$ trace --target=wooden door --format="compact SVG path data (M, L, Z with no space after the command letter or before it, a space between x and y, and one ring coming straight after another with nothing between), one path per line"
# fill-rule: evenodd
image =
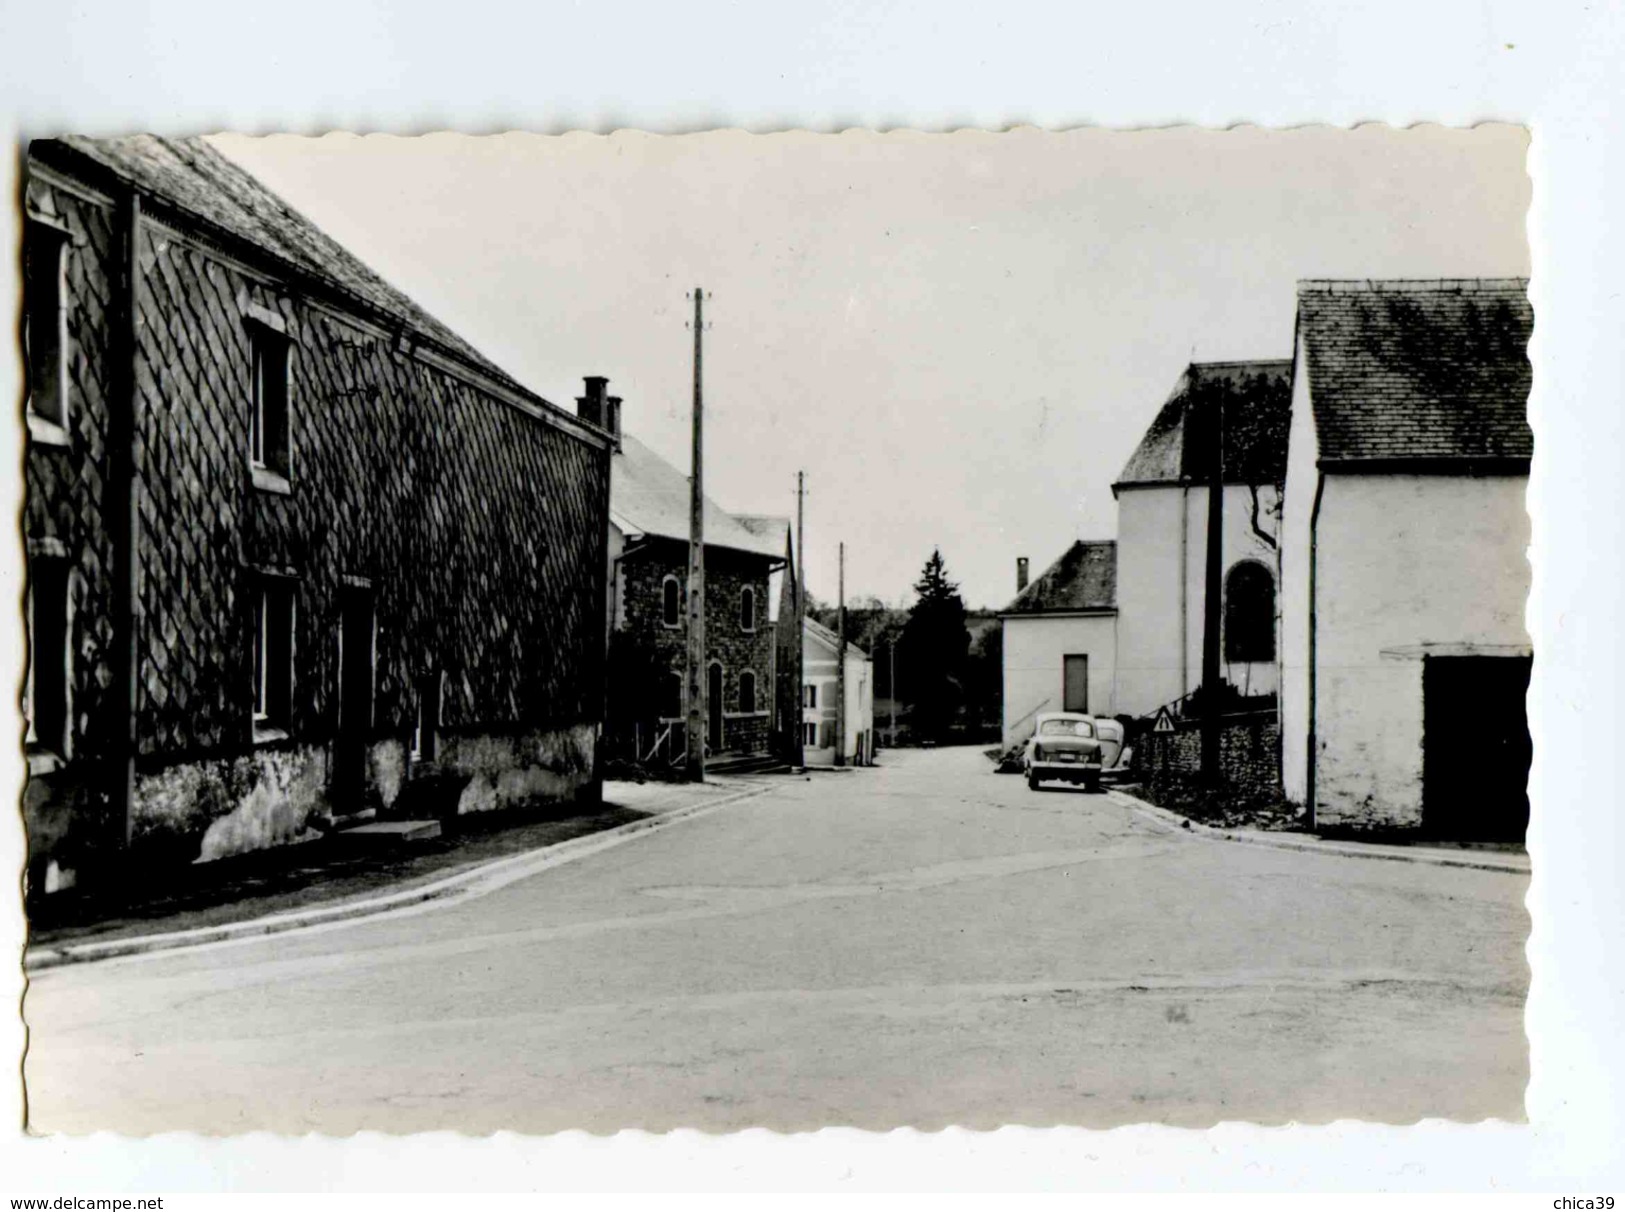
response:
M1088 656L1082 654L1064 656L1063 685L1063 711L1087 713L1089 709L1088 704Z
M1527 784L1532 752L1525 701L1532 664L1530 657L1430 657L1424 662L1423 825L1430 834L1460 840L1523 841L1530 811Z
M342 591L340 611L339 710L333 778L336 812L342 814L361 810L365 784L366 761L373 714L374 670L374 614L371 590L348 586Z
M712 752L722 752L724 733L723 724L723 671L721 665L713 664L708 667L707 700L708 715L707 740Z

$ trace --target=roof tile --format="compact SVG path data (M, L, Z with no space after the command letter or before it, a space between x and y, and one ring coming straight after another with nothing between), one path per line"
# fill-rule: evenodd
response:
M1005 614L1031 614L1115 608L1116 541L1076 541L1040 576L1029 584L1005 610Z
M1533 437L1526 414L1532 374L1526 351L1534 320L1524 278L1367 281L1307 280L1298 285L1298 317L1321 459L1336 461L1428 459L1527 459L1532 455Z

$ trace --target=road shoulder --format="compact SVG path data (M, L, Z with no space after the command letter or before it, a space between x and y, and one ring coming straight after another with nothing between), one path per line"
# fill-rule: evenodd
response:
M1528 854L1458 850L1423 846L1371 844L1344 840L1329 840L1315 835L1207 826L1116 788L1106 791L1112 799L1166 829L1208 839L1293 851L1372 860L1394 861L1526 875L1532 871Z
M436 904L472 899L524 878L760 794L772 788L771 781L742 779L715 780L699 787L679 784L606 784L604 818L621 822L607 827L584 827L558 840L485 861L473 861L407 876L359 894L322 897L319 885L313 902L265 913L263 898L250 899L241 917L233 916L225 904L225 919L192 926L197 914L180 913L143 922L145 929L111 932L58 932L26 948L23 967L32 973L71 964L191 948L349 922Z

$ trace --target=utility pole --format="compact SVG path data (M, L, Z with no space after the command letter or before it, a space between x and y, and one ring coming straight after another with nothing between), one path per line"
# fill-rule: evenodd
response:
M688 781L703 782L705 774L705 749L708 715L705 636L702 358L703 290L697 287L693 292L694 310L693 329L694 335L690 525L688 574L687 697L687 748L685 770Z
M896 674L896 646L901 634L892 634L888 645L889 653L889 696L891 705L890 712L890 745L895 748L897 741L897 701Z
M844 541L838 547L838 627L836 697L836 728L834 766L839 767L846 765L845 736L846 710L846 652L844 590Z
M1225 419L1222 394L1215 392L1209 406L1214 413L1209 428L1212 444L1208 506L1204 598L1203 658L1202 663L1201 776L1210 787L1219 781L1220 757L1219 685L1220 681L1221 605Z
M792 748L794 764L798 769L805 768L804 733L803 717L805 701L804 629L805 611L804 553L804 472L797 471L796 575L794 636L796 659L796 706L794 714L794 738Z

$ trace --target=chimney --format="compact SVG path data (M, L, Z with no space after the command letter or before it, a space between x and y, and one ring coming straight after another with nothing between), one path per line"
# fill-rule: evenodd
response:
M605 427L611 434L613 438L613 447L617 452L622 449L621 437L622 397L608 396L607 401Z
M1029 581L1029 561L1027 557L1018 557L1016 574L1017 590L1018 594L1027 588Z
M607 428L606 407L606 391L608 378L600 376L584 376L585 395L577 398L577 412L578 418L600 428Z

